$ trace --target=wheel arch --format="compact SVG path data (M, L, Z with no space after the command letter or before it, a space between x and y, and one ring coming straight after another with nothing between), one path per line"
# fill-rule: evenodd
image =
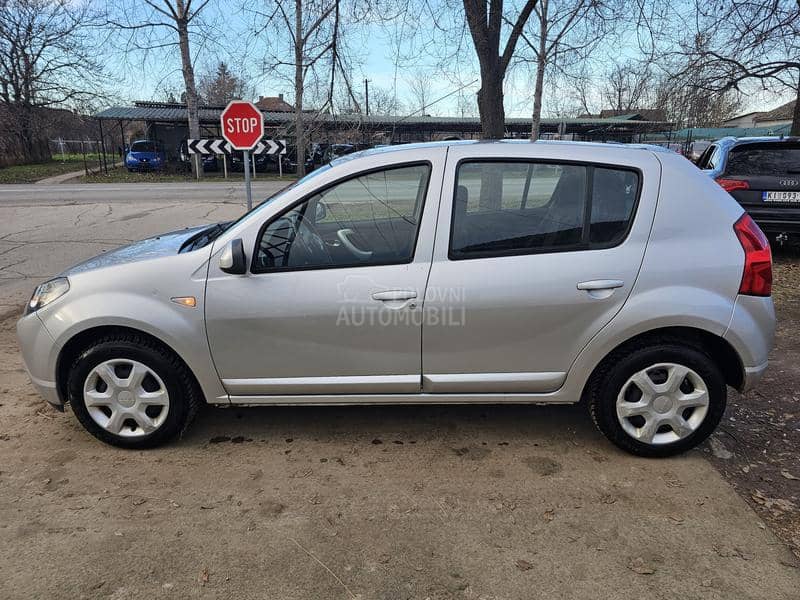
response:
M167 343L153 334L131 327L119 325L99 325L78 332L74 335L62 346L57 357L55 373L56 379L56 388L60 401L65 404L68 400L67 384L69 369L77 357L91 346L95 341L111 335L135 335L143 338L151 343L159 346L171 353L184 365L191 376L198 392L203 396L203 391L198 379L192 369L180 355Z
M642 332L620 343L612 349L598 362L585 382L581 398L585 399L597 373L603 369L609 360L613 360L616 355L631 348L644 347L657 343L669 341L690 345L707 353L715 364L719 367L726 384L736 389L741 389L745 380L745 370L741 358L732 345L722 337L706 330L694 327L684 326L667 326Z

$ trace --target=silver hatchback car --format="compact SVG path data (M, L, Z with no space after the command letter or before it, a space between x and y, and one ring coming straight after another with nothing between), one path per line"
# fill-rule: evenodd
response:
M66 402L86 429L104 442L130 448L155 446L183 432L203 401L219 405L272 405L390 403L586 403L598 428L617 446L641 456L668 456L695 446L713 431L725 410L728 385L743 391L756 383L766 368L775 322L771 291L771 251L763 234L730 195L683 157L652 147L572 143L450 142L389 147L348 155L318 170L234 222L183 230L135 243L84 262L37 288L17 328L30 379L48 402L61 408Z

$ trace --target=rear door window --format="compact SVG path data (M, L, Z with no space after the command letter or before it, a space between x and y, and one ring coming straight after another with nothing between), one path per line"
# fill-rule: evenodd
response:
M597 167L594 171L591 205L590 244L614 245L621 242L627 232L632 216L638 193L638 174L632 171Z
M731 150L725 170L725 174L736 176L783 175L800 173L800 144L781 142L778 143L748 144L736 147Z
M632 170L570 163L493 162L463 162L458 169L451 232L450 258L455 259L489 256L553 252L616 245L624 239L632 220L639 189L639 174Z

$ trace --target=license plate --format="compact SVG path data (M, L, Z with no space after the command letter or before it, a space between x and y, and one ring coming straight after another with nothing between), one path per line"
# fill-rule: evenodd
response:
M785 202L800 203L800 191L766 191L762 193L762 200L766 202Z

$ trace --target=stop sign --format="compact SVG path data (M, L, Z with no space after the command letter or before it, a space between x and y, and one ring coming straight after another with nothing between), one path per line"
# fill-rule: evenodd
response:
M260 141L264 134L263 116L260 110L250 102L233 100L229 103L221 114L221 122L222 134L235 150L250 150Z

